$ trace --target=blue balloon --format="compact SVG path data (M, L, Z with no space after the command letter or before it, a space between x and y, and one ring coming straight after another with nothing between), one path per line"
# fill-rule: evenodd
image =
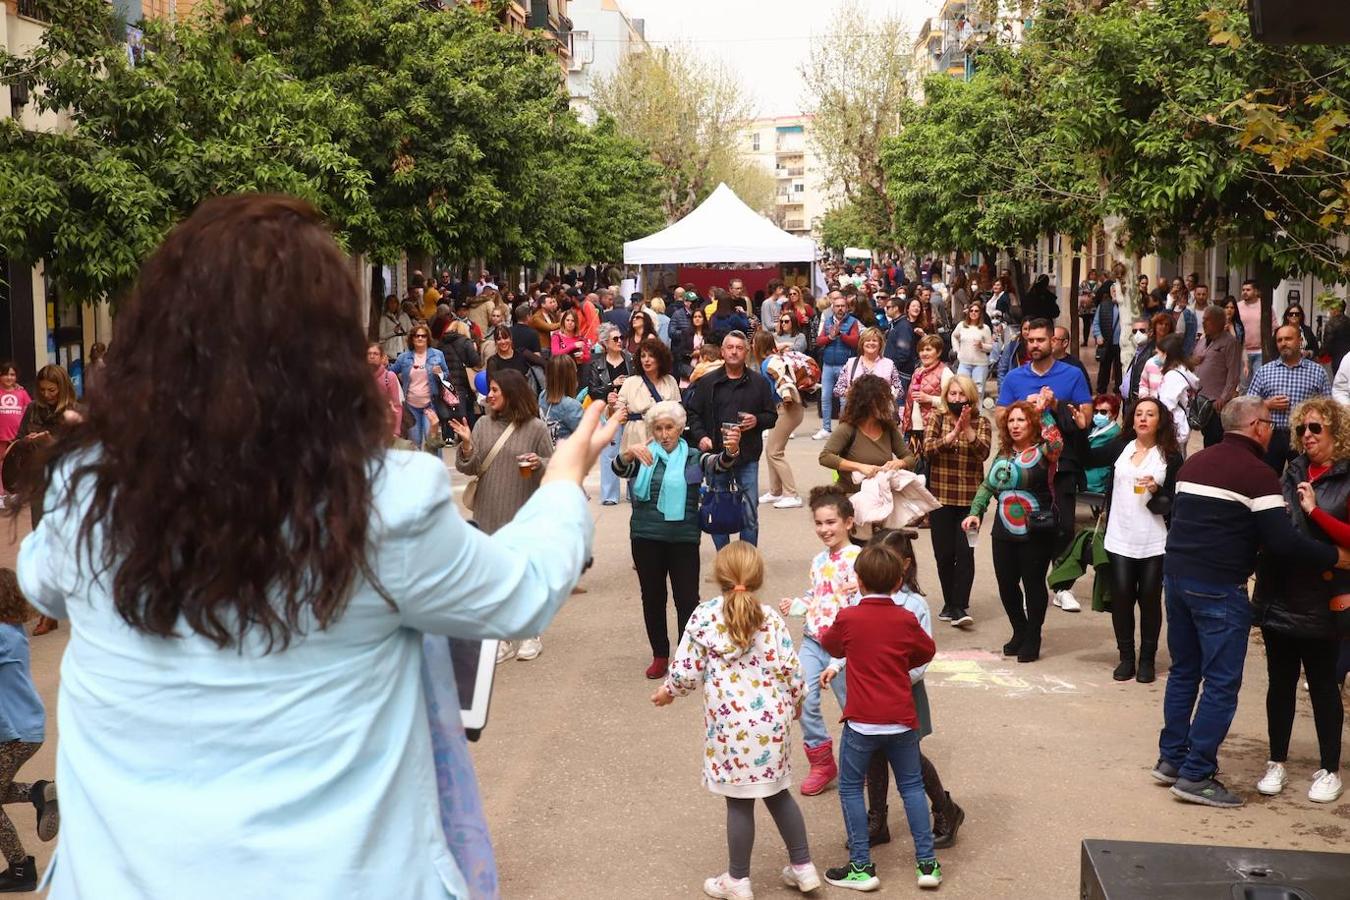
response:
M475 377L475 388L478 394L485 396L488 394L489 388L487 373L481 370Z

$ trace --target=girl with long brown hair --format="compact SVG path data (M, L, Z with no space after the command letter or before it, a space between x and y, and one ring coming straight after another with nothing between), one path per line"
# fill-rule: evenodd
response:
M729 862L727 872L705 880L705 892L714 897L750 897L749 868L754 836L754 799L763 798L787 846L790 864L782 870L783 880L803 891L814 890L821 882L811 861L804 821L790 790L790 731L804 695L804 684L788 628L779 614L756 596L764 581L764 560L754 545L734 540L716 554L713 573L723 595L698 605L690 619L665 681L651 697L655 706L666 706L678 697L701 689L705 703L706 745L703 773L704 787L726 798Z
M462 734L430 720L423 688L424 632L478 640L539 634L566 600L585 562L593 526L580 485L610 433L598 428L598 409L554 455L539 491L504 531L490 538L471 528L458 513L444 463L425 454L390 449L388 412L365 362L361 290L346 259L312 207L294 198L246 195L208 199L145 261L135 288L121 303L106 379L90 402L85 423L59 432L47 462L51 486L27 491L48 513L21 547L17 573L24 593L41 612L73 619L58 696L63 720L56 767L80 788L61 797L62 857L52 876L52 896L72 898L93 884L104 898L181 896L187 883L195 900L233 900L243 872L255 884L294 884L311 896L378 896L435 897L482 892L479 867L494 867L463 844L464 829L487 826L436 800L438 764L460 759L457 801L476 793ZM433 754L432 733L443 735L448 755Z

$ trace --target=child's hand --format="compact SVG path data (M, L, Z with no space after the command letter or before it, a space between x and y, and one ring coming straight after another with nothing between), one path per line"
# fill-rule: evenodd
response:
M656 706L661 707L673 703L674 697L667 686L663 684L653 694L650 701Z
M782 615L789 615L792 604L792 599L784 597L780 601L778 607L779 610Z
M822 689L827 688L838 673L838 670L828 667L822 671L820 678L820 685Z

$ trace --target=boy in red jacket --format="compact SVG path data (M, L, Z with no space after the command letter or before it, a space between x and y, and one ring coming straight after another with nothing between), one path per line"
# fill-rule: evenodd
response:
M933 889L941 883L941 870L936 858L921 772L917 717L911 691L910 670L928 663L934 657L935 645L911 612L893 602L892 595L902 586L906 563L889 548L873 545L862 550L853 567L863 596L858 605L840 610L832 626L819 636L820 645L833 657L846 657L849 687L842 719L845 723L841 740L839 793L849 839L850 865L826 870L826 881L834 885L862 891L875 890L881 885L871 858L863 786L867 766L875 750L883 750L890 761L904 804L915 847L918 886ZM828 684L830 670L822 674L822 685Z

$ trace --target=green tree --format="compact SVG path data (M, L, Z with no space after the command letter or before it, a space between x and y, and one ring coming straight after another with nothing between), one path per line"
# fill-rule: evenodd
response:
M620 133L642 143L662 172L662 187L657 200L668 222L679 219L695 208L722 182L726 182L748 205L765 213L773 207L774 178L741 154L741 128L751 117L751 105L740 85L725 67L702 59L686 48L671 48L626 56L612 77L600 80L595 89L596 107L613 118Z
M29 86L31 104L48 119L64 115L71 127L56 131L24 131L15 120L0 121L0 242L12 257L32 263L43 259L47 275L66 299L88 301L117 296L135 279L140 263L171 227L206 196L242 191L285 192L314 202L346 230L374 220L367 175L339 137L354 122L356 110L340 95L315 90L288 77L274 56L240 60L196 26L146 23L145 55L133 68L103 0L50 0L53 23L38 46L25 56L0 55L0 78Z

